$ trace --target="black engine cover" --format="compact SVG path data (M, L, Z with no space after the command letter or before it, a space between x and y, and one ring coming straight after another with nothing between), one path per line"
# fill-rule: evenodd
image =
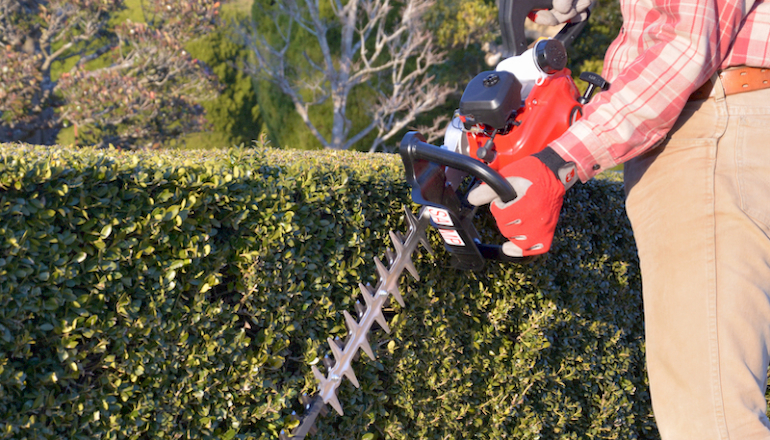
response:
M504 71L486 71L477 75L467 86L460 101L460 114L466 118L466 124L482 123L499 130L504 129L513 113L517 111L521 105L521 84L514 74Z

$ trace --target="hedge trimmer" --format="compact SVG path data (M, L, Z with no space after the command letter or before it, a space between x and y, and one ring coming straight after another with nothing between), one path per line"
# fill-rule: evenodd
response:
M579 77L590 84L581 96L566 66L566 48L585 25L586 21L566 25L555 38L538 41L527 50L524 35L524 20L530 11L551 8L551 0L517 0L515 9L512 0L502 0L500 7L500 19L506 55L513 55L500 63L495 71L481 72L467 85L460 102L459 111L447 132L444 147L430 145L418 132L410 132L403 139L399 149L414 202L423 206L416 217L407 206L405 216L408 228L406 235L390 231L393 249L386 251L387 265L378 259L374 260L379 279L376 287L358 284L365 303L358 306L358 321L347 311L343 312L348 330L346 341L327 339L334 359L326 361L326 375L313 364L311 368L319 389L313 397L303 396L301 400L305 409L298 427L290 434L282 431L281 440L298 440L315 431L315 421L328 404L341 416L345 412L335 392L345 377L358 389L359 383L350 365L361 349L373 360L375 356L366 336L374 323L390 333L382 308L392 295L401 306L405 306L399 287L399 278L405 269L419 281L419 275L412 261L412 255L421 243L432 255L426 233L429 226L437 229L453 259L453 266L462 270L480 270L488 259L502 261L523 261L505 255L499 245L484 244L473 223L477 208L467 203L467 193L480 182L487 183L505 203L516 198L516 193L506 179L496 171L504 166L541 150L567 130L572 123L582 116L582 107L591 97L596 88L606 89L609 85L597 74L584 73Z

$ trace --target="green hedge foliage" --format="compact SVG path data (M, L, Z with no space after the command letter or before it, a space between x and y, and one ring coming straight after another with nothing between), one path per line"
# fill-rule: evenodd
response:
M384 257L390 229L404 231L403 204L413 209L398 157L378 154L285 151L262 148L207 151L127 153L113 150L70 150L0 145L0 439L273 439L297 423L290 413L302 411L297 396L316 387L309 368L327 353L327 336L346 336L342 310L353 312L360 281L376 283L373 257ZM404 279L405 309L394 302L387 310L392 334L377 329L370 336L378 359L362 355L355 365L361 390L345 381L338 392L346 414L321 417L316 439L656 439L643 366L643 325L638 270L632 236L623 212L622 189L616 178L596 179L569 192L552 253L526 265L491 263L482 273L455 272L434 231L430 233L437 255L415 258L422 281ZM491 222L483 216L478 224L491 235Z

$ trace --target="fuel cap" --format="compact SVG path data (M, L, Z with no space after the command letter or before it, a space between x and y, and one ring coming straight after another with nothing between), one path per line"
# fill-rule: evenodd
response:
M535 60L542 71L547 74L551 74L556 72L565 68L567 63L567 54L565 46L561 41L552 39L538 41L534 49Z
M483 81L483 85L486 87L492 87L497 84L500 80L500 79L499 75L495 73L490 73Z

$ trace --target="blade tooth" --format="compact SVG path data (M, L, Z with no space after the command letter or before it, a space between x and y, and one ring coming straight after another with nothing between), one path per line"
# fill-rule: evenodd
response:
M426 250L431 257L435 257L435 252L432 248L427 239L427 237L423 238L420 238L420 242Z
M349 367L344 373L344 374L351 382L356 388L360 388L360 386L357 377L356 377L352 367Z
M387 321L381 311L375 318L376 321L385 332L389 334L391 331L387 323ZM374 359L374 357L371 358Z
M367 309L371 309L373 306L375 298L375 290L369 285L364 285L359 282L359 287L363 295L366 305Z
M326 403L333 407L341 417L342 416L344 415L341 405L335 392L328 400L327 402L325 399L324 403Z
M324 357L323 362L327 370L327 371L331 370L334 366L336 362L327 355L325 356Z
M405 214L408 225L409 234L416 233L419 228L419 221L414 215L408 207L404 205ZM424 229L418 233L418 242L423 245L423 246L430 255L435 257L435 254L433 250L428 241L425 229ZM419 213L420 218L428 215L425 206Z
M387 281L388 276L390 275L390 271L386 268L379 258L375 257L374 259L380 278L383 283Z
M346 323L348 327L348 331L352 334L355 334L358 330L359 325L355 318L350 314L347 310L343 310L341 315L345 317L345 325Z
M411 231L416 229L418 225L418 221L417 219L412 212L408 207L409 206L404 205L405 216L407 221L409 230Z
M405 258L405 262L404 266L414 278L418 281L420 280L419 275L414 265L410 255L404 254L404 245L405 239L401 233L397 233L393 231L390 231L390 237L398 254L399 258Z
M351 331L351 337L356 337L359 330L360 326L347 311L343 311L343 315L344 315L349 329L355 329ZM367 338L365 334L361 337L363 337L363 342L360 347L369 357L371 359L375 359L373 352Z
M418 241L426 250L432 257L435 257L435 253L430 244L429 243L426 233L427 232L423 229L418 235Z
M372 349L371 345L366 337L364 337L364 340L361 345L361 349L366 353L370 360L372 360L376 359L375 355ZM389 328L387 331L388 331L389 334Z
M328 338L327 339L327 343L328 342L334 357L335 362L335 366L342 358L342 351L338 343L330 337Z
M386 292L390 293L397 301L402 307L405 307L405 303L402 296L400 292L400 289L398 281L396 281L395 286L391 289Z
M379 259L375 257L374 260L378 271L380 275L381 285L386 283L391 272L387 269ZM391 289L387 290L389 294L392 294L401 306L405 308L405 303L400 293L399 284L396 278L395 286Z
M312 401L310 397L305 393L299 398L301 405L306 408L307 410L310 405Z
M374 289L370 286L359 283L359 287L365 300L368 309L371 309L374 299ZM374 319L386 333L390 333L390 329L384 316L381 310L373 311L371 312L375 314Z
M327 381L326 377L321 373L315 365L313 365L312 367L311 365L311 370L315 378L319 384L319 390L323 389L325 384Z
M356 313L357 313L359 319L361 319L365 313L366 311L366 307L357 300L355 304Z
M356 335L360 327L357 321L345 310L343 313L349 332L352 336Z
M374 289L369 285L365 285L361 283L359 283L359 287L366 303L366 307L371 307L372 303L374 299Z
M401 294L399 293L401 292L391 292L394 297L400 305L401 307L405 307L405 303Z
M410 255L403 253L403 246L398 250L399 254L399 257L404 259L404 267L418 282L420 279L419 274L416 268ZM395 240L397 238L391 237Z
M290 440L288 436L285 432L284 430L281 430L279 434L279 440Z
M390 265L392 266L395 261L396 257L396 255L392 250L388 249L386 249L386 257Z
M402 237L399 237L400 234L398 234L394 231L390 231L389 235L398 255L402 255L404 248L404 242Z
M374 319L386 333L390 333L390 329L387 323L387 321L383 314L381 309L374 308L371 313L375 313ZM371 304L374 300L373 290L367 287L367 291L373 293L365 294L365 298L368 298L366 302L370 302L369 307L371 310Z
M418 272L411 258L405 263L405 267L407 270L413 277L416 281L420 281L420 277Z
M422 229L418 235L418 240L423 246L431 256L435 257L435 253L430 245L426 234L426 230ZM412 216L409 220L410 226L410 232L418 231L419 221L412 214L411 216L411 211L406 208L410 215L406 217ZM424 206L419 213L420 219L429 215L426 208Z
M346 323L348 327L348 336L346 340L345 346L347 346L350 341L355 339L360 331L360 326L356 320L347 311L343 311ZM356 351L355 355L353 357L353 361L357 361L360 354Z
M380 309L375 312L372 313L375 313L374 319L379 325L386 333L390 333L390 329L387 323L387 321L381 309Z
M339 363L343 356L344 348L340 346L342 341L338 339L332 340L332 338L328 338L328 341L334 355L336 363ZM359 388L359 383L353 371L352 367L349 364L346 369L340 373L345 376L351 381L356 388ZM346 320L349 318L351 321L353 319L346 311L342 312L346 315ZM358 327L354 320L353 320L354 326Z

